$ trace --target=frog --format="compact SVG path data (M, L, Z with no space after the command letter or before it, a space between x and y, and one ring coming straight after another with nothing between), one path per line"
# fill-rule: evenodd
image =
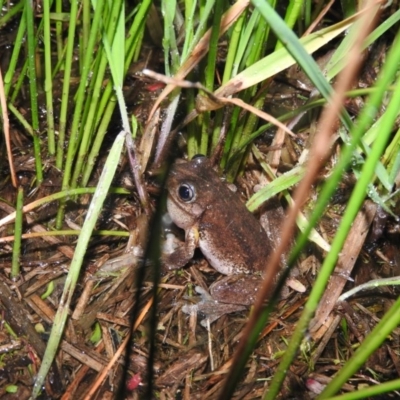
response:
M213 301L217 304L237 305L234 311L243 309L253 303L262 279L262 275L274 247L271 240L256 217L248 210L237 192L233 191L229 185L221 180L218 173L213 169L210 159L203 156L198 156L189 161L177 160L171 168L166 184L167 192L167 210L173 223L185 232L185 242L177 248L169 251L165 258L165 263L169 269L182 268L193 258L195 250L199 248L205 258L214 269L225 276L210 286L210 295L201 290L204 302ZM215 311L215 306L209 307Z

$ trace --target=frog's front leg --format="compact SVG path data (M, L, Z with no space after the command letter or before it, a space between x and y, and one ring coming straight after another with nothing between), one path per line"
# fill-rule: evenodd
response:
M185 243L179 242L178 246L176 243L175 236L171 234L167 236L166 244L164 245L162 259L164 265L169 269L175 269L183 267L193 258L194 252L198 246L199 240L199 233L197 227L189 228L185 233Z

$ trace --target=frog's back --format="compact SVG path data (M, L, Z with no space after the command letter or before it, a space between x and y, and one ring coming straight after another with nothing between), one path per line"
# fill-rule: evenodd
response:
M216 270L224 274L251 273L264 270L268 257L272 251L266 233L258 221L247 209L240 199L238 194L232 192L224 183L220 182L224 189L220 191L218 201L213 202L206 211L199 226L200 238L200 247L203 253Z

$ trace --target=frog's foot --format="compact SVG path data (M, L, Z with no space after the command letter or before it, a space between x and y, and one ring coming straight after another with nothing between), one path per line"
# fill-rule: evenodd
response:
M171 270L183 267L193 258L194 252L198 244L198 234L196 230L193 229L188 231L184 244L180 241L172 234L167 234L165 242L163 246L161 260L164 266Z
M193 252L189 249L185 247L181 247L172 253L163 253L161 259L162 264L169 270L172 270L184 267L193 257Z
M203 327L207 327L207 323L210 324L218 319L223 315L239 311L242 311L246 309L246 307L242 305L221 303L211 297L209 293L202 288L198 286L194 288L201 296L201 300L199 303L192 305L186 305L182 307L182 311L187 314L200 313L206 317L200 322Z
M210 293L213 299L223 303L236 304L248 306L254 304L257 293L262 282L262 277L258 275L237 274L237 275L224 276L213 283L210 287Z

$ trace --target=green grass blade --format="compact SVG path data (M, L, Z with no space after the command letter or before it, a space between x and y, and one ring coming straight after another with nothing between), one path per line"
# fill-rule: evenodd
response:
M207 0L202 10L199 23L192 41L190 43L188 47L187 45L188 50L187 54L182 54L181 61L181 65L191 55L193 50L200 40L200 38L204 35L209 17L214 11L213 8L216 0Z
M63 25L62 21L56 21L55 25L56 27L56 35L57 53L57 57L59 63L63 57L63 35L62 28L63 30ZM55 8L56 14L60 15L62 12L62 0L56 0Z
M95 123L92 130L96 130L96 135L89 153L85 168L83 172L82 181L83 186L87 185L96 160L108 128L116 103L116 97L113 93L113 83L111 80L105 89L99 105ZM151 5L152 4L151 0L144 0L136 10L136 13L134 19L127 35L125 46L126 52L124 64L124 73L126 74L140 46L146 19Z
M46 96L46 107L48 145L48 150L50 155L55 155L55 135L54 120L53 97L52 73L51 58L51 49L50 12L50 0L44 0L43 3L44 39L45 72L45 77L44 88Z
M116 33L114 38L113 45L111 46L106 35L103 35L103 44L108 60L114 85L114 89L117 97L122 119L124 130L130 134L130 126L123 94L122 90L123 80L123 67L125 63L125 52L124 27L125 15L123 3L121 3L121 8L118 20Z
M67 116L69 101L70 86L71 86L70 80L72 73L74 43L78 9L78 1L76 0L71 1L70 18L68 29L68 36L66 48L66 56L62 90L60 114L59 121L59 131L56 154L56 167L62 170L63 168L64 157L65 137L67 122Z
M277 194L295 185L303 178L305 170L305 166L298 166L287 172L283 174L261 189L257 192L250 198L246 204L247 208L252 212L256 211L263 203Z
M351 34L347 35L339 46L335 51L331 59L328 63L326 67L326 71L328 80L332 79L345 67L346 53L350 50L352 42L356 33L356 30L351 30ZM400 21L400 10L398 10L388 18L381 23L366 39L363 46L364 49L371 45L373 43L382 35L395 24Z
M295 35L285 24L281 18L266 0L252 0L253 4L277 35L284 43L288 53L283 49L273 53L274 57L279 64L273 67L264 59L255 64L247 70L246 76L250 78L249 75L256 74L245 86L248 87L260 82L293 64L296 60L320 92L324 98L329 98L332 89L315 62L308 53L314 51L321 46L342 32L348 27L350 23L343 22L335 25L336 29L327 29L326 36L320 32L310 35L300 40ZM263 70L267 67L267 71Z
M107 28L103 29L103 34L105 38L107 49L111 54L111 65L108 61L106 50L100 46L96 56L95 66L93 69L93 77L91 83L91 90L89 90L85 100L86 106L86 111L82 119L85 123L82 132L82 137L72 176L72 182L78 182L79 178L82 174L82 170L85 168L89 151L97 135L94 131L96 126L94 122L98 115L104 115L102 110L99 106L100 95L103 88L103 83L106 78L107 65L118 80L112 85L116 88L121 87L123 78L124 68L124 51L125 47L124 38L124 26L123 21L124 17L124 13L122 9L123 2L119 1L114 2L107 22L108 24ZM110 43L118 34L119 38L110 50ZM121 22L114 22L122 20L122 33L121 30ZM119 29L120 33L115 31Z
M70 135L62 183L62 190L67 190L71 185L76 188L77 182L71 181L72 173L72 169L78 146L81 140L82 118L82 114L85 98L85 94L89 79L90 69L92 63L95 45L96 45L102 17L102 10L106 0L98 0L96 8L94 13L88 45L87 51L84 58L80 82L76 96L76 100ZM56 225L59 229L62 225L64 214L64 204L60 204L56 219ZM68 40L73 40L70 36Z
M393 392L400 389L400 379L396 379L398 380L393 380L382 384L378 384L367 387L362 389L358 388L357 391L352 392L341 395L340 396L330 397L330 400L362 400L369 399L375 396L381 395L381 399L383 394L387 393L394 394Z
M287 8L284 20L287 27L291 29L293 28L300 14L301 9L303 5L303 1L301 0L290 0L289 5ZM282 42L278 41L276 46L276 50L277 50L283 46Z
M28 57L28 69L31 111L33 134L33 143L35 159L36 175L38 185L42 183L43 177L41 155L41 149L39 137L39 126L38 93L35 60L36 55L35 44L34 24L33 7L33 3L29 0L25 0L25 11L27 31Z
M183 56L188 54L188 49L190 45L193 41L194 32L195 16L197 1L193 0L188 0L186 1L185 2L185 39L182 51Z
M23 10L24 6L24 1L20 1L14 6L6 13L0 18L0 28L1 28L11 20L12 18Z
M262 15L281 40L285 40L287 48L278 50L257 62L233 78L215 92L215 96L228 96L257 84L291 66L297 61L324 98L329 101L332 89L316 63L309 54L314 52L350 27L354 21L353 17L300 39L297 38L291 30L286 27L284 23L272 8L265 0L257 0L254 3ZM344 110L342 120L348 130L352 125L350 118Z
M26 9L24 8L18 29L14 44L11 58L8 69L5 75L4 80L5 88L4 88L6 96L8 96L13 82L13 78L15 75L15 70L20 54L21 48L24 42L23 38L25 33L26 27Z
M223 12L223 2L220 1L215 4L212 28L209 49L208 55L206 63L204 82L205 82L205 86L208 90L213 91L214 85L218 48L218 42L220 34L219 30ZM201 115L201 124L200 154L208 154L208 146L210 134L211 119L210 112L206 112ZM196 154L188 154L190 158Z
M94 48L97 41L97 37L100 27L102 16L102 10L106 0L98 0L94 14L91 29L88 45L87 52L83 61L83 64L79 87L76 96L76 101L69 142L66 162L63 179L62 186L65 190L69 185L77 183L71 182L71 171L74 159L80 140L80 128L82 112L85 98L85 93L88 82L91 64L93 59Z
M47 374L53 361L61 339L66 321L69 312L69 308L79 275L87 247L96 223L101 211L105 199L108 193L118 165L125 138L125 132L121 132L116 138L108 156L101 175L95 192L89 207L78 241L66 280L63 292L55 318L43 360L35 382L32 397L34 400L39 394Z
M170 77L179 67L180 63L179 58L179 54L177 46L175 33L174 28L174 19L176 7L176 0L165 0L161 2L162 11L164 18L164 34L163 38L164 58L164 62L165 74Z

